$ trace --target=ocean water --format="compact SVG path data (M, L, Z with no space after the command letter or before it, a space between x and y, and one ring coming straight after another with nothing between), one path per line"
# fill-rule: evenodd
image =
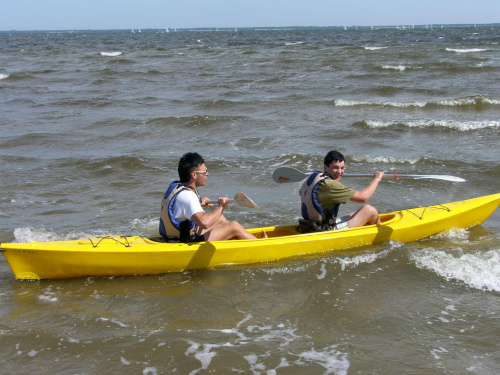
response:
M204 156L210 175L201 195L215 198L244 192L260 206L259 211L231 205L225 216L250 227L292 223L299 215L299 184L274 184L271 171L280 166L291 166L305 172L321 168L323 156L333 148L346 154L348 173L369 173L379 170L394 173L458 175L468 181L463 183L430 180L382 182L370 202L382 212L470 198L500 192L500 29L499 25L436 28L322 29L191 31L0 33L0 242L62 240L112 234L156 235L160 201L169 182L177 178L177 162L183 153L194 150ZM385 243L338 255L328 253L269 264L150 276L33 281L16 281L5 259L0 257L1 373L80 374L197 374L218 373L285 374L497 374L500 362L500 214L497 210L483 225L466 230L454 230L409 244ZM343 182L359 190L370 180L345 178ZM341 211L355 210L358 205L349 202Z

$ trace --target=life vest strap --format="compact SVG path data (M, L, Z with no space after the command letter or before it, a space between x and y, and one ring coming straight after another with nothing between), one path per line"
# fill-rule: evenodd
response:
M334 225L326 224L319 223L312 220L300 219L299 220L299 227L297 228L299 232L304 234L306 233L321 232L330 230L334 228Z

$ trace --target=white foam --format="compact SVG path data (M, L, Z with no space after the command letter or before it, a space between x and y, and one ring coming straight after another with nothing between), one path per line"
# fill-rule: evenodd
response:
M378 156L374 157L366 155L364 156L352 156L354 162L361 163L385 164L410 164L412 165L417 163L423 159L421 158L413 158L407 159L403 158L399 158L388 156Z
M483 102L487 104L495 105L499 105L500 104L500 100L493 99L485 97L475 96L473 97L467 97L454 99L444 100L436 102L437 105L448 106L456 106L471 105L475 105L479 102Z
M452 311L456 311L456 307L453 305L449 305L444 308L447 310Z
M434 104L433 105L454 107L459 106L474 106L479 104L498 105L500 104L500 100L479 96L471 96L473 97L468 97L453 99L448 99L435 102L381 102L375 101L371 102L367 101L360 101L340 99L335 100L335 106L341 107L360 106L377 106L401 108L413 108L411 107L422 108Z
M263 268L262 271L270 275L279 274L289 274L302 273L308 269L310 265L308 262L307 264L303 264L298 266L289 265L291 266L278 266L267 268Z
M66 241L91 238L95 237L114 236L119 236L122 231L126 233L137 232L135 227L132 224L132 228L128 228L122 229L114 233L110 232L77 232L57 233L44 229L29 227L16 228L13 233L16 243L24 243L33 241L36 242ZM148 236L150 231L152 236L157 235L157 221L155 221L156 225L153 230L152 221L143 227L139 227L139 229L150 229L147 234Z
M338 351L336 345L326 348L322 351L318 352L313 348L312 350L299 354L301 361L313 363L318 364L325 368L324 374L334 374L338 375L347 374L350 364L347 359L347 355Z
M463 244L469 242L469 231L468 229L460 228L452 228L450 229L439 233L430 237L432 239L449 239L459 241Z
M38 299L42 301L49 302L57 302L59 298L48 295L41 295L37 297L39 298Z
M133 219L130 224L130 228L126 228L132 233L144 233L150 236L154 236L158 235L158 217L153 218L137 219Z
M408 69L408 67L401 65L393 66L389 65L385 65L381 67L384 69L394 70L403 71L407 69Z
M425 107L427 104L427 102L412 102L408 103L396 102L375 102L357 101L349 100L339 99L335 101L335 106L343 107L356 106L381 106L401 108L416 107Z
M125 359L124 357L120 357L120 360L122 364L126 365L130 365L130 362Z
M354 101L350 100L339 99L335 100L335 106L342 107L354 106L366 104L370 104L368 102Z
M96 321L111 322L118 325L122 327L127 327L129 326L115 318L112 318L111 320L108 318L102 317L100 317L96 319Z
M473 288L484 290L500 292L500 250L495 250L471 252L466 253L459 251L447 252L429 248L412 253L411 257L417 267L422 269L426 269L434 272L449 281L456 280L464 283Z
M111 321L111 322L120 326L121 327L127 327L129 326L124 323L114 318Z
M14 233L15 241L21 243L33 241L54 241L58 239L56 235L52 232L47 231L42 229L37 229L29 227L25 227L21 228L15 228Z
M200 344L192 341L188 341L190 346L185 353L186 356L193 354L196 359L201 363L201 368L193 371L189 374L194 374L201 370L207 370L210 364L212 359L217 353L215 352L211 352L212 349L228 345ZM199 350L201 346L202 350Z
M500 121L466 121L444 120L424 120L402 121L370 121L372 120L366 122L367 126L373 128L381 128L399 125L405 126L413 128L441 127L463 131L467 131L491 128L500 128Z
M38 296L38 298L40 301L49 302L57 302L58 300L59 299L55 296L56 294L56 293L52 291L52 287L49 287L44 290L44 294Z
M248 362L250 372L257 374L263 373L270 374L276 374L277 368L294 366L303 367L307 362L319 364L326 369L325 374L346 374L349 367L347 355L337 350L336 345L329 346L321 350L313 348L297 354L287 350L295 341L305 339L296 333L297 328L287 323L279 323L271 325L262 325L256 324L240 327L242 323L252 318L250 313L238 323L236 328L209 329L209 331L219 332L228 335L235 335L228 338L229 342L221 343L200 343L190 340L186 340L190 347L185 351L185 356L193 356L200 362L201 367L191 372L191 375L203 370L208 370L212 359L224 348L249 348L248 342L273 344L269 348L277 348L283 354L279 365L272 368L267 368L265 359L269 358L272 354L269 350L263 353L246 352L243 358ZM243 372L247 369L234 369ZM246 331L246 336L242 331ZM258 344L261 346L266 344Z
M7 74L0 74L0 80L8 78L10 76Z
M432 354L434 358L438 360L442 358L441 357L440 354L447 353L449 351L442 347L439 347L441 348L431 350L431 354Z
M389 47L385 47L369 46L365 46L364 49L367 50L376 50L385 49Z
M473 48L467 49L466 49L447 48L446 47L446 51L458 53L468 53L481 52L490 51L490 49Z
M389 250L378 252L369 252L353 256L342 258L336 258L337 262L340 263L342 272L349 267L356 267L361 264L370 263L376 262L375 261L380 258L384 258L389 252Z
M149 375L149 374L153 375L157 375L158 371L157 368L153 367L146 367L143 371L143 375Z
M320 267L321 273L322 274L317 275L318 280L319 279L323 279L325 278L327 273L325 265L325 262L322 262Z
M28 227L24 227L20 228L16 228L14 231L15 242L22 243L34 241L38 242L57 241L61 241L72 240L82 238L96 237L96 234L78 232L63 234L58 234L54 232L43 229Z
M122 52L118 51L114 51L116 52L100 52L100 54L101 56L114 57L122 55Z

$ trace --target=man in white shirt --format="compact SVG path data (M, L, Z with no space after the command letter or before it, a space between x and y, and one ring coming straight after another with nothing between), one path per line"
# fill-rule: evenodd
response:
M204 186L209 174L208 170L202 157L196 153L185 153L180 160L178 170L180 180L172 183L167 191L163 200L160 218L160 232L165 239L180 238L181 242L188 242L213 241L235 239L256 239L254 235L248 232L237 222L229 222L222 213L228 205L229 198L225 197L218 198L218 207L207 214L202 208L208 206L209 198L205 197L201 198L196 188ZM264 231L261 237L267 237Z

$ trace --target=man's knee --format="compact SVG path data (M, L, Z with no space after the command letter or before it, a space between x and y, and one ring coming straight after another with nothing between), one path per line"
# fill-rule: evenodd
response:
M367 221L366 219L366 223L368 224L375 224L379 222L379 218L377 209L374 207L370 205L366 205L364 208L366 209L365 213Z
M244 229L243 228L239 223L235 221L230 221L232 222L228 222L227 224L230 229L231 232L235 234L240 232Z
M370 205L365 205L364 207L366 210L367 214L368 214L373 217L374 217L378 216L378 212L376 208Z

